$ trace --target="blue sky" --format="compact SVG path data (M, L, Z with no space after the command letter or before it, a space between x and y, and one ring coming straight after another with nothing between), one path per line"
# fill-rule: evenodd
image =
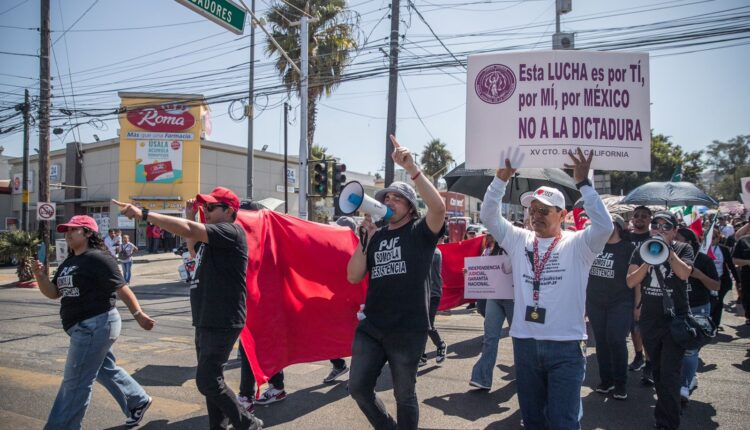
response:
M226 98L242 99L248 82L249 27L241 39L172 0L52 0L54 109L75 107L98 115L118 107L117 90L198 93L208 96L230 93ZM675 47L653 46L627 49L651 53L651 123L655 132L672 136L673 141L690 151L704 148L713 141L750 133L750 84L747 79L750 62L750 38L711 44ZM464 161L465 107L465 70L456 66L414 11L402 0L400 33L405 36L400 60L412 70L403 72L399 83L397 135L403 144L419 152L432 137L445 141L458 162ZM576 46L619 46L639 38L652 39L689 31L705 31L711 26L746 32L722 37L748 37L750 6L744 0L674 1L662 0L621 2L598 0L573 0L573 11L562 18L562 31L576 32ZM524 50L549 49L554 29L554 0L414 0L415 6L452 53L463 60L466 52L481 50L502 50L514 45ZM320 103L315 141L358 172L373 172L383 169L388 77L383 73L376 77L345 82ZM270 59L264 54L265 36L258 30L256 83L262 94L256 95L255 149L268 145L268 151L283 152L282 104L286 94L265 94L280 82ZM21 54L38 54L39 0L5 0L0 3L0 51ZM360 14L362 50L356 55L352 72L384 67L388 61L380 49L389 33L388 0L351 0L352 9ZM0 54L0 109L22 101L23 88L28 86L33 97L38 94L38 59L30 56ZM70 140L92 141L95 133L102 139L115 137L118 126L110 114L103 123L84 117L56 120L67 132L61 136L52 136L52 149L60 149ZM213 132L209 139L247 147L247 124L230 119L230 102L212 104ZM297 154L299 146L298 99L292 95L289 134L289 153ZM22 133L0 134L5 155L21 155ZM431 57L446 60L444 67L418 69L416 65L429 62ZM269 1L257 0L259 15L269 9ZM31 147L38 146L38 135L32 132ZM241 112L241 100L233 105L235 114ZM13 111L0 110L0 119ZM4 129L15 122L11 120L0 126ZM74 123L86 123L71 130ZM716 37L697 41L716 41Z

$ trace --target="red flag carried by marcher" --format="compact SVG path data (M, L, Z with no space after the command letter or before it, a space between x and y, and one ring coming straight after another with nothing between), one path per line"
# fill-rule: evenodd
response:
M245 229L248 245L247 287L248 291L246 327L242 330L241 340L259 387L276 373L289 365L350 356L353 337L358 321L356 315L360 305L365 302L366 282L353 285L347 281L347 264L359 242L349 228L319 224L266 210L256 211L240 210L236 222Z
M459 242L443 244L437 245L442 254L442 268L441 273L443 280L443 292L439 308L439 310L447 310L476 300L472 299L464 299L464 261L465 257L480 256L484 236L480 236L475 238Z

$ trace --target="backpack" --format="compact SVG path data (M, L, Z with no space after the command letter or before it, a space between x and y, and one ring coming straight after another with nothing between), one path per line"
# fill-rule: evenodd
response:
M129 259L131 257L132 253L130 253L126 250L125 246L121 246L121 249L117 255L118 259L123 260ZM129 247L127 248L131 248L132 249L133 248Z

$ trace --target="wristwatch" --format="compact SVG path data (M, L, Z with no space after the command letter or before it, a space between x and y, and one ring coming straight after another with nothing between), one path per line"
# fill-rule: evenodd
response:
M142 221L147 221L148 216L149 212L149 209L144 209L146 208L142 209Z
M592 185L591 181L587 178L586 179L580 182L575 185L578 190L580 190L583 186L587 185L592 186Z

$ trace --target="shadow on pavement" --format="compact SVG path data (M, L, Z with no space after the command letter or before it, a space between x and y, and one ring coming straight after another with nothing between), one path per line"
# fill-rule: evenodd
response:
M182 421L174 422L170 422L164 419L160 420L151 421L137 428L141 430L158 430L162 429L177 430L188 430L208 427L208 415L190 418ZM110 427L105 430L124 430L134 428L123 425L122 426Z
M186 367L180 366L148 365L130 375L134 378L142 385L147 386L174 386L178 387L183 385L187 381L195 378L196 368L195 366Z
M422 403L442 411L445 415L459 417L469 421L474 421L491 415L500 414L511 409L502 405L510 400L516 393L516 387L515 382L511 382L494 391L488 392L484 390L469 390L425 399Z
M289 422L295 420L331 403L336 402L348 396L347 381L345 380L332 384L320 384L301 390L294 391L289 393L284 401L279 403L264 406L256 404L255 415L264 421L264 427L269 427ZM388 380L390 384L390 378Z

